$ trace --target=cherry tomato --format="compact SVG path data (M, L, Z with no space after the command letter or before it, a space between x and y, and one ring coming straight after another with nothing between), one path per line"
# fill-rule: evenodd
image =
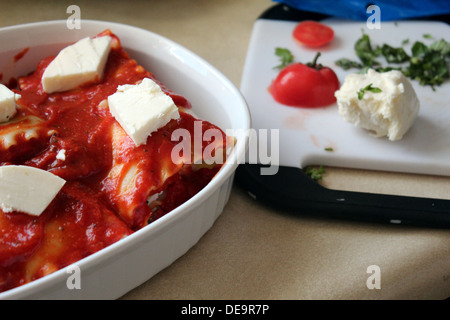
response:
M332 104L337 101L334 95L335 91L339 89L340 84L335 72L331 69L315 63L320 55L320 53L318 53L313 62L308 64L296 63L291 64L282 69L276 78L272 83L269 90L275 100L280 103L285 105L299 107L324 107Z
M307 20L301 22L297 24L293 31L293 37L298 41L303 44L307 46L313 47L317 47L322 46L332 41L334 37L334 33L333 29L326 25L315 21L311 21Z

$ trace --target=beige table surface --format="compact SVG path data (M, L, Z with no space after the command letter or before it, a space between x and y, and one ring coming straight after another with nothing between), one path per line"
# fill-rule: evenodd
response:
M450 231L436 230L390 225L380 225L324 219L301 215L291 215L281 211L268 208L256 202L243 190L235 186L225 209L214 225L194 247L170 266L137 288L125 295L122 299L441 299L450 297ZM0 27L29 22L69 18L66 10L69 5L76 4L81 8L81 19L95 19L124 23L147 29L169 38L192 50L223 72L239 88L250 36L255 19L274 3L267 0L237 0L93 1L10 1L0 0ZM412 175L367 172L333 168L327 168L323 184L330 188L445 198L450 199L450 179L441 177L420 177ZM381 274L381 289L368 289L366 282L369 276L366 269L372 265L379 266Z

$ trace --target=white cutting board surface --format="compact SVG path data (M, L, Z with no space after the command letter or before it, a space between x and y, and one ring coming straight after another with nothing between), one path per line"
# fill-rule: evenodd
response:
M314 109L288 107L275 102L268 91L271 82L279 72L272 68L280 63L274 52L276 47L288 48L293 54L295 61L306 63L312 61L318 50L304 47L295 42L292 37L292 31L297 22L260 19L255 22L250 41L241 84L241 90L248 103L251 112L253 129L279 129L279 165L303 168L308 165L324 165L353 168L450 176L450 81L446 81L434 91L428 86L420 86L416 81L412 82L421 104L421 109L414 125L400 141L392 142L385 138L373 138L366 131L344 121L338 114L336 104L324 108ZM404 39L409 39L409 44L403 45L408 55L412 45L416 40L428 45L434 41L443 38L450 42L450 27L446 23L426 21L413 21L383 22L380 29L368 29L365 23L332 19L322 20L335 30L335 38L330 45L319 49L322 53L319 62L334 69L342 85L346 74L358 71L354 69L345 71L333 63L343 57L358 60L353 49L355 42L362 36L362 30L371 37L372 47L386 43L398 48ZM433 39L423 38L424 34L431 34ZM325 151L325 148L334 148L332 152ZM379 61L384 63L384 57L379 57Z

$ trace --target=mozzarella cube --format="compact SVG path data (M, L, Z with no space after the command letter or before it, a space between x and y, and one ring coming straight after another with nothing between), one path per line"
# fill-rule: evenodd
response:
M116 92L108 97L108 104L111 113L125 131L132 139L137 146L146 143L148 137L154 132L168 123L170 120L179 118L179 112L171 97L164 93L159 85L149 78L144 78L140 84L132 85L123 85L118 87Z
M16 101L21 97L20 95L15 93L8 88L4 85L0 83L0 122L4 122L8 121L13 118L17 111L16 108Z
M84 38L60 51L53 61L48 65L43 74L42 79L42 84L44 91L48 93L61 92L74 89L86 83L100 81L103 75L104 70L110 50L111 37L107 36L93 38Z
M7 165L0 167L0 209L4 212L11 212L16 211L38 216L43 212L58 193L65 183L65 180L47 171L32 167L26 166Z
M414 89L409 81L400 71L394 70L387 72L379 73L370 68L366 74L351 74L346 77L344 82L340 89L335 94L337 101L339 114L344 120L367 130L375 137L386 137L392 141L400 140L413 124L419 112L420 104ZM362 98L358 96L358 92L370 85L382 91L379 92L373 92L369 90L364 91Z

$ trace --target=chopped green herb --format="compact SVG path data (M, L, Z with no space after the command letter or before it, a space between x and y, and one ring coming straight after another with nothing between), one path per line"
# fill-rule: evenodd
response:
M435 42L428 47L432 50L434 50L440 52L442 55L446 57L450 57L450 43L443 39L442 39Z
M334 149L330 147L328 147L323 150L330 152L334 151Z
M377 71L381 73L382 72L389 72L387 71L397 70L403 72L403 69L400 67L396 67L389 66L385 67L382 67L376 68L376 72ZM367 73L367 70L366 71Z
M346 58L342 58L336 61L335 60L335 64L346 70L353 68L358 68L358 69L363 67L361 63Z
M336 64L346 70L353 68L360 69L361 74L372 68L379 72L386 72L392 70L398 70L411 79L418 81L422 85L428 85L435 89L435 86L442 84L444 81L450 78L450 74L448 60L450 56L450 43L443 39L434 42L428 46L420 41L416 41L412 46L410 55L407 54L404 49L400 47L396 48L386 44L382 46L373 47L367 34L363 34L361 38L356 41L354 48L360 62L344 58L337 60ZM387 66L383 66L376 60L379 56L383 56L388 64ZM402 44L409 42L409 39L405 39ZM394 67L390 64L401 64ZM429 38L426 33L424 37Z
M392 63L402 63L409 60L409 56L406 53L403 48L399 47L400 48L395 48L386 44L384 44L381 50L383 55L386 59L387 62Z
M309 166L304 169L305 174L311 178L312 180L317 181L322 179L325 172L325 170L322 165L318 168L316 168Z
M402 45L404 45L408 44L410 40L409 39L405 39L402 41Z
M417 57L426 53L428 49L426 45L421 42L416 41L413 45L411 49L413 57Z
M434 91L434 86L442 84L450 75L446 58L449 56L450 48L450 44L444 40L437 41L428 47L421 42L417 42L413 45L412 50L413 56L410 60L409 66L404 70L404 74L409 77L418 81L422 85L430 85Z
M369 91L373 93L379 93L383 91L381 89L376 87L372 87L372 83L361 89L357 92L358 98L360 100L362 100L365 93L365 92Z
M280 58L280 64L274 68L281 69L293 62L294 57L293 56L289 49L277 47L275 50L275 54Z
M369 36L367 34L363 34L361 38L356 41L354 48L357 55L360 59L364 66L368 66L370 67L380 65L378 64L380 63L375 60L381 53L381 52L380 48L373 49L371 43Z
M434 38L429 34L423 34L423 38L425 38L429 39Z

